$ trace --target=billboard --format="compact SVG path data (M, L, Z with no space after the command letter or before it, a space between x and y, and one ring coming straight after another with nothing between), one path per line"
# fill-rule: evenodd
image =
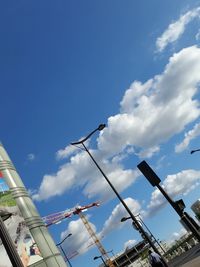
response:
M11 191L8 186L0 171L0 210L6 211L12 213L12 216L4 222L9 234L15 245L20 257L24 267L30 266L32 264L42 260L39 250L28 228L22 215L21 214L16 202L12 196ZM0 267L13 267L10 261L6 251L0 239Z

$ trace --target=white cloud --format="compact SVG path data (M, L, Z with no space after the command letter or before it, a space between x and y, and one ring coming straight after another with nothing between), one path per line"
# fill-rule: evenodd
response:
M129 240L125 242L124 245L124 250L125 250L132 247L136 244L137 241L135 240Z
M140 84L142 95L135 93L131 94L131 91L138 90L138 82L134 82L125 94L121 103L121 113L111 117L108 120L108 127L106 127L98 139L98 145L99 149L110 155L119 153L127 146L134 146L143 150L147 150L152 151L154 147L156 152L160 144L165 142L174 135L182 131L187 124L195 120L199 116L200 112L197 101L194 97L197 91L200 78L200 49L195 46L191 46L182 50L171 57L163 73L156 76L144 85Z
M200 124L198 123L196 124L195 124L194 128L188 132L184 135L185 137L183 141L175 146L175 152L178 153L183 152L189 145L191 141L192 140L199 136L200 134Z
M156 76L143 84L135 81L125 93L121 103L121 113L115 115L108 118L108 123L106 128L100 132L98 139L98 146L96 150L89 150L92 154L114 186L121 192L131 185L139 175L137 171L129 169L125 169L120 160L127 156L132 151L136 151L139 156L151 156L158 151L161 144L166 142L173 136L183 131L186 126L198 118L200 114L199 103L195 98L200 80L200 47L192 46L182 50L171 57L162 74ZM62 166L55 174L45 175L37 193L33 195L33 199L42 200L58 195L61 195L72 188L78 188L83 187L83 192L88 198L97 197L105 199L109 199L114 196L112 191L85 151L80 151L70 157L67 163ZM72 152L65 148L61 155L68 155Z
M114 208L110 216L106 221L100 234L102 236L106 235L110 232L117 229L117 228L121 227L126 223L122 222L124 223L121 222L121 218L130 216L127 212L122 204L120 203ZM138 201L135 200L131 198L126 198L124 200L126 204L134 215L138 214L140 211L141 207Z
M61 240L62 240L70 233L72 233L72 237L71 235L67 241L62 245L67 252L68 256L73 255L75 252L79 254L85 253L87 251L95 245L93 240L89 234L81 219L79 219L75 221L70 221L69 225L65 231L61 233ZM90 222L89 223L93 230L99 240L105 236L107 236L110 232L115 230L125 225L125 223L121 223L120 221L122 217L129 216L122 204L120 202L113 210L110 216L106 221L101 232L97 233L95 225ZM129 198L123 199L131 211L135 214L139 213L141 208L139 203L135 200L131 198ZM86 215L87 219L90 217Z
M32 197L35 200L44 200L49 198L53 196L58 196L63 194L64 192L72 187L75 181L75 176L73 167L68 164L66 164L62 166L61 167L56 174L48 175L44 176L38 192L33 194Z
M63 149L58 150L56 153L56 157L58 160L63 159L68 157L77 151L78 149L77 147L70 145L68 146L67 146Z
M67 230L61 233L61 240L63 240L69 233L73 233L72 234L62 245L64 251L67 251L67 256L70 257L75 254L82 254L89 250L89 249L93 247L89 246L94 242L88 232L83 223L81 219L77 219L79 220L71 221L70 220L69 226L68 224ZM95 225L90 222L90 225L94 232L96 232L96 228Z
M114 197L114 193L113 192L106 181L102 175L91 162L86 152L82 152L72 157L70 162L60 167L57 173L52 175L45 175L40 186L39 191L31 197L35 200L44 200L54 196L58 196L61 195L68 190L73 187L78 188L82 185L84 187L83 192L89 199L97 195L99 200L100 199L105 201ZM100 157L98 150L90 152L94 155L98 162L100 161L102 168L111 182L116 188L120 192L132 184L139 175L138 170L123 170L122 166L118 164L114 163L101 162Z
M200 29L199 29L195 37L195 38L198 42L200 38Z
M167 176L163 183L163 187L164 189L172 198L173 199L178 196L186 195L190 192L197 186L199 185L200 181L200 171L197 171L189 169L190 170L184 170L176 174L170 175ZM167 202L165 198L163 196L158 189L155 189L152 194L150 202L148 206L148 214L150 215L155 213L159 211L160 208L164 206Z
M111 165L112 167L107 171L110 182L114 185L115 188L119 193L123 191L131 185L136 179L139 175L139 172L136 170L123 170L123 169L119 167L113 168L115 167ZM95 180L94 180L87 184L84 190L85 195L86 195L90 198L99 195L102 199L106 200L110 199L114 197L114 193L110 187L109 188L108 184L105 179L102 181L103 177L96 177Z
M141 158L151 158L152 156L153 155L158 152L160 151L160 150L159 146L153 146L155 147L151 147L140 151L141 152L137 155Z
M181 37L185 30L185 28L189 22L196 18L199 18L200 14L200 7L196 7L198 8L193 9L182 15L180 17L178 20L172 23L168 26L167 30L165 30L163 34L157 39L156 43L156 47L158 52L162 52L166 47L169 44L174 42Z
M45 175L39 189L40 190L31 197L35 200L44 200L54 196L58 196L63 194L66 191L73 187L78 189L81 185L84 187L83 192L88 198L91 198L98 195L98 199L108 200L114 197L114 193L113 192L106 181L102 175L92 163L89 157L86 152L83 151L70 158L70 162L60 167L57 173L52 175ZM97 160L111 182L116 188L120 192L132 184L139 175L138 170L124 170L118 163L112 162L102 162L102 157L98 151L94 150L91 152Z
M58 160L65 159L76 153L80 150L81 145L79 146L69 145L67 146L63 149L58 150L56 153L56 159ZM83 143L87 146L89 146L89 139L85 142ZM85 137L83 137L78 140L81 140Z
M27 155L27 160L30 161L34 161L35 157L36 156L32 153L31 153Z

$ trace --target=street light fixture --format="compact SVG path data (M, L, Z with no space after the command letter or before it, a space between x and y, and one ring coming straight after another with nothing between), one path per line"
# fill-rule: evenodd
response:
M192 150L190 153L192 154L198 151L200 151L200 149L194 149L196 150Z
M81 144L92 160L103 176L114 192L119 200L126 210L130 216L133 221L134 226L135 224L136 229L138 229L141 234L142 237L147 240L149 244L155 252L159 254L162 258L164 263L166 267L167 265L164 259L151 240L147 234L134 216L129 208L119 194L115 188L106 175L100 167L97 162L92 155L85 145L84 142L93 135L96 131L100 131L104 129L106 125L104 124L100 124L99 126L84 138L82 140L75 142L71 143L71 145L77 145Z
M70 261L69 260L69 259L66 254L63 248L62 247L63 242L73 234L71 233L70 233L59 243L55 245L59 247L60 247L61 250L66 259L69 264L70 267L72 267L72 265Z
M18 253L14 244L9 234L5 225L4 226L4 221L11 217L12 215L13 214L6 211L1 210L0 213L0 237L7 253L9 258L11 262L13 267L23 267L23 264Z
M105 267L108 267L105 261L102 256L96 256L92 259L95 260L99 258L101 258L102 262L104 263Z
M163 252L163 253L167 253L166 252L155 237L148 227L145 223L140 216L140 212L139 214L135 215L135 217L139 217L139 219L137 219L143 226L144 224L145 229L146 228L150 235L150 237L154 237L153 238L158 245L161 249ZM131 219L131 217L123 217L121 220L121 222L123 222L129 219Z

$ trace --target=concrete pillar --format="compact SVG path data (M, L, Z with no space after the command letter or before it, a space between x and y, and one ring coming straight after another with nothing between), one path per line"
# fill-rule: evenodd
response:
M26 224L30 231L40 251L43 258L42 261L32 265L32 266L43 267L65 267L67 266L58 249L55 244L39 214L23 183L21 179L9 157L2 144L0 142L0 170L4 176L5 180L8 185L21 213L25 220Z

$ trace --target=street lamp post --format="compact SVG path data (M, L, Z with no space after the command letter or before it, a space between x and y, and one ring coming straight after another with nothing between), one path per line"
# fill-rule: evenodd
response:
M5 225L4 226L4 221L11 217L12 214L5 211L0 211L0 237L7 253L13 267L23 267L23 264L21 260L13 242L9 234Z
M104 129L105 128L105 124L100 124L99 126L84 138L82 140L75 142L71 143L71 145L77 145L81 144L92 160L103 176L114 192L119 200L126 210L130 216L133 221L134 224L141 234L141 236L147 240L149 244L155 252L159 254L162 258L164 263L165 263L165 266L168 266L165 260L157 249L154 244L149 237L137 220L129 208L119 194L115 188L106 175L100 167L90 152L85 145L84 142L93 135L96 131L100 131Z
M145 223L140 216L140 214L136 214L138 215L135 215L135 217L139 217L139 219L137 219L143 226L144 224L145 229L146 228L150 235L151 238L152 236L155 242L156 242L163 252L164 253L166 252L155 237L148 227ZM131 217L123 217L121 220L121 222L123 222L129 219L131 219Z
M161 249L163 252L163 253L167 253L166 252L155 237L148 227L142 219L140 215L140 213L135 216L140 218L139 219L139 220L145 227L150 234L150 236L152 236L155 241Z
M95 260L99 258L101 258L102 262L104 263L105 267L108 267L105 261L102 256L95 256L93 259Z
M62 252L65 257L65 258L67 261L70 267L72 267L72 265L70 261L69 260L69 259L66 254L63 248L62 247L63 242L69 237L73 234L71 233L70 233L59 243L55 245L59 247L60 247L60 248Z

